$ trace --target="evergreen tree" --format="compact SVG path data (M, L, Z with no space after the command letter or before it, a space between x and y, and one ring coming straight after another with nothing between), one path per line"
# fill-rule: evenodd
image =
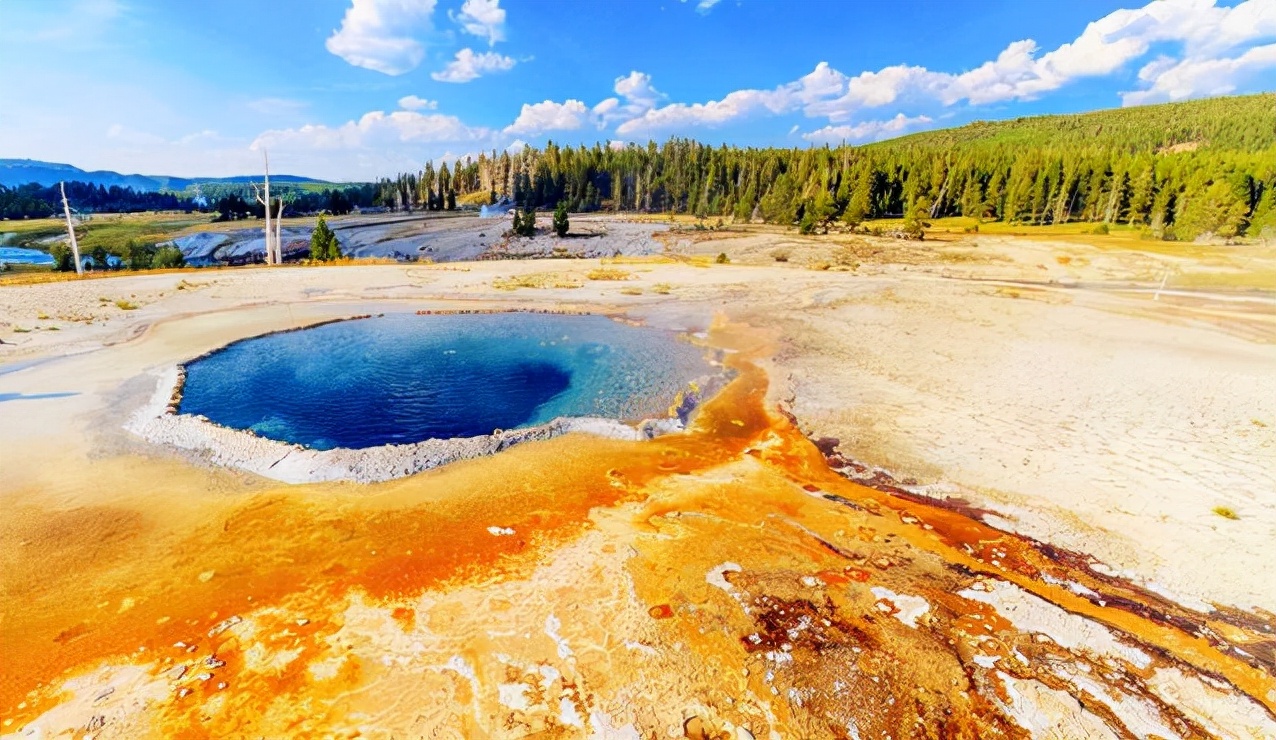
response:
M326 219L321 215L312 233L310 241L310 258L315 261L331 261L342 258L342 254L338 240L335 234L326 223Z
M559 201L553 215L553 228L557 236L561 238L567 235L569 228L569 224L568 211L566 201Z

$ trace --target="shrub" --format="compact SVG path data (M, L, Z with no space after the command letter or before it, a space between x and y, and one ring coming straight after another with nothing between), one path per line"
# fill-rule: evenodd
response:
M115 307L127 311L138 309L138 305L131 302L125 299L119 299L114 302Z
M179 248L173 247L164 247L158 249L155 253L152 260L152 266L157 269L178 268L185 266L184 256Z
M714 261L718 264L726 264L730 263L730 258L723 252L718 254Z
M1091 229L1090 233L1097 235L1105 235L1109 234L1109 227L1107 223L1101 223Z
M515 210L512 230L517 235L527 237L534 237L536 232L536 217L534 209Z
M776 249L770 253L775 262L788 262L791 255L789 250L785 249Z
M125 253L128 267L132 270L152 269L157 250L155 246L138 242L138 241L131 239L126 242Z
M568 211L566 201L559 201L553 215L553 228L557 236L561 238L567 235L569 227Z

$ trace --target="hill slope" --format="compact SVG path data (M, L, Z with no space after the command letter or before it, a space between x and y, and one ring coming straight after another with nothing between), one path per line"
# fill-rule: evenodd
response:
M917 133L869 145L863 148L888 148L913 146L959 148L964 145L981 144L1041 147L1103 147L1131 152L1180 150L1205 146L1250 152L1260 151L1276 143L1276 93L1216 98L1069 114L1037 116L998 121L979 121L958 127Z
M54 185L61 181L76 181L109 187L113 186L128 187L144 192L164 190L182 191L192 185L205 183L240 184L261 180L261 175L248 175L218 178L181 178L169 176L154 176L135 174L123 174L112 171L86 171L68 164L55 163L26 159L0 159L0 186L11 187L35 182L43 186ZM331 184L326 181L307 177L287 175L272 175L272 180L284 183L308 183Z

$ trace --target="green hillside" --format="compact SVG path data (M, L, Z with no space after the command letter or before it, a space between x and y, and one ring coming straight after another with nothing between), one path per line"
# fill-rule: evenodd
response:
M1094 147L1116 149L1131 153L1164 149L1177 145L1190 144L1253 152L1269 148L1276 142L1276 94L1216 98L1164 104L1096 111L1081 114L1026 117L1002 121L979 121L961 127L918 133L871 145L874 149L907 146L957 148L972 144L996 146L1089 148Z
M1131 225L1151 238L1192 239L1206 233L1225 238L1276 232L1276 95L1266 93L1078 114L1031 117L920 133L870 145L784 149L711 146L683 138L650 145L527 148L517 153L498 152L398 176L378 183L381 201L389 206L436 207L470 193L494 193L537 208L552 208L562 200L572 209L690 213L707 218L761 219L771 223L799 225L804 231L823 231L839 221L852 227L875 218L906 218L913 232L927 217L962 216L1020 224L1087 222Z

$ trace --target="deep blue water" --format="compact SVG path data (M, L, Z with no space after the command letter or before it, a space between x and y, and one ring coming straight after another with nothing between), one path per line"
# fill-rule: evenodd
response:
M677 392L693 379L712 371L700 350L662 331L624 325L603 317L504 313L485 315L395 315L329 324L309 329L243 340L189 364L180 412L201 415L225 426L252 430L261 436L320 449L411 443L433 438L468 437L543 423L560 416L600 416L628 420L664 415Z
M0 262L32 264L53 264L54 260L49 253L31 249L0 246Z

